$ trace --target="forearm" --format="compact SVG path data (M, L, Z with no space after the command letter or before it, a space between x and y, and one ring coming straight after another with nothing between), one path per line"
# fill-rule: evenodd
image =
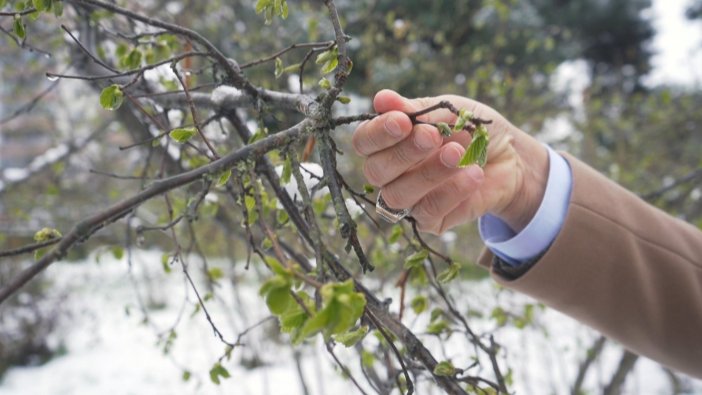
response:
M649 205L572 157L566 156L573 170L573 189L569 207L562 229L551 246L531 268L515 280L509 280L494 272L495 279L506 286L527 294L589 325L634 351L689 374L702 378L702 306L702 232L692 226L674 218ZM491 267L495 257L487 251L480 257L480 264Z

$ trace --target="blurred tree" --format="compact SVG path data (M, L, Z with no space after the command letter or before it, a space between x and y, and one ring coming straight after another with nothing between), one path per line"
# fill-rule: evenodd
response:
M363 114L367 100L378 88L393 88L408 96L428 96L445 92L475 97L503 111L515 123L534 134L565 116L573 129L562 142L612 177L694 223L701 219L699 177L700 92L679 92L657 87L647 92L640 80L651 68L646 44L653 34L650 21L641 17L651 1L546 1L546 0L403 1L387 0L291 2L283 0L103 2L98 0L0 1L1 144L20 148L4 151L0 159L0 242L5 255L34 252L36 261L16 259L8 280L2 279L1 301L15 294L0 307L5 318L14 312L28 288L19 288L56 260L82 258L91 250L109 250L115 257L131 259L130 250L155 247L164 251L160 265L169 274L176 266L193 292L182 304L203 315L225 347L221 357L211 362L210 378L214 384L230 376L226 368L240 340L225 338L207 309L219 296L219 284L244 279L262 286L259 307L278 317L277 335L285 333L285 342L310 346L321 331L328 351L347 376L363 375L367 382L357 386L389 394L394 388L409 392L413 384L436 386L449 393L507 391L514 385L511 364L492 337L493 330L509 325L522 328L534 322L534 304L513 309L498 307L487 315L470 306L456 306L454 295L462 293L451 279L481 278L487 274L467 264L481 246L472 227L456 230L462 242L417 235L410 219L394 226L381 224L363 208L372 207L374 191L364 186L352 155L336 155L349 150L346 125L375 115ZM552 74L564 61L586 60L591 85L584 93L583 108L568 106L564 96L573 92L554 92ZM360 370L343 365L334 353L334 344L352 344L361 362ZM437 341L468 352L459 361L448 361L444 350L424 345ZM308 136L317 138L313 162L300 166L300 153ZM176 342L179 323L159 332L160 345ZM401 289L397 310L389 310L385 297L394 283ZM228 257L230 266L208 265L208 257ZM244 311L235 318L239 326L254 328ZM477 331L465 316L489 321ZM374 265L371 282L361 275ZM149 322L150 306L143 306L144 321ZM583 364L578 376L585 377L589 364ZM5 152L17 153L14 163Z

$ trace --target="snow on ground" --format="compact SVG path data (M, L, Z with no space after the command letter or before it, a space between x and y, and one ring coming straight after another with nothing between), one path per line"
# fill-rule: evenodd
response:
M143 300L150 300L153 306L163 305L151 314L151 325L143 325L134 287L126 263L103 256L97 264L93 258L78 264L60 263L51 267L48 273L57 288L70 289L70 320L65 324L66 353L41 366L10 369L0 387L0 395L89 394L303 394L290 347L268 337L273 327L266 324L250 332L242 341L247 345L234 351L232 360L223 363L233 376L217 386L210 382L207 372L222 354L224 347L214 336L202 313L191 317L192 305L187 306L177 328L178 335L169 356L163 355L155 332L164 331L176 320L186 293L192 298L192 293L185 290L183 275L176 270L166 275L161 268L161 253L141 252L135 255L132 271ZM585 349L597 335L557 312L547 310L536 315L537 328L521 330L509 326L496 332L495 336L509 353L504 356L514 370L517 394L566 393ZM239 332L267 317L267 310L260 304L255 287L242 284L232 286L223 283L219 292L223 300L208 303L213 318L228 340L234 340ZM352 386L333 369L333 363L318 341L316 347L303 349L302 369L310 394L353 393ZM487 312L497 305L518 310L526 303L532 303L524 296L498 290L491 280L478 283L466 282L452 284L451 291L459 305ZM626 386L628 394L664 394L669 392L667 380L659 368L651 361L641 361ZM472 352L457 337L442 348L434 339L423 338L439 359L450 358L459 366L468 366ZM606 349L605 356L593 369L588 379L589 386L607 382L621 352L613 346ZM267 367L251 370L242 367L242 358L249 358L259 354ZM353 353L338 345L335 352L353 369L358 367ZM420 331L426 324L426 317L407 316L405 323ZM491 329L495 324L488 320L470 319L476 330ZM192 377L187 383L181 379L184 368L192 372ZM423 393L438 393L434 387L430 392L425 386ZM697 390L702 393L702 383L697 382ZM396 301L390 308L396 311Z

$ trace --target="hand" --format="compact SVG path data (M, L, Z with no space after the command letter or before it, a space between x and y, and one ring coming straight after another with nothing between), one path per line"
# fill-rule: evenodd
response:
M357 153L365 157L363 172L369 183L381 188L383 198L389 207L398 209L412 207L411 215L417 222L419 230L439 234L453 227L474 220L488 212L500 217L516 232L521 231L533 217L542 200L548 175L548 153L543 145L513 125L493 109L470 99L452 95L447 95L429 98L408 99L389 89L377 93L374 99L374 108L381 115L358 126L353 136L353 146ZM474 165L458 169L457 165L471 140L470 133L463 131L444 138L433 125L413 124L407 114L427 108L443 100L451 102L456 108L471 111L478 117L493 121L487 126L489 131L488 161L484 168ZM440 122L453 123L456 116L448 110L440 109L418 117L420 121L433 124Z

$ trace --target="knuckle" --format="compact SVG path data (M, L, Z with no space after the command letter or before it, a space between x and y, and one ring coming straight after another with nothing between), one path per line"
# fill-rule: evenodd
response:
M436 219L443 214L443 210L441 205L438 200L434 193L429 195L425 196L417 207L418 215L424 218L432 218Z
M396 188L384 188L382 191L382 195L384 200L389 207L396 209L402 209L407 207L406 203L403 198L403 194L399 192Z
M399 144L391 150L392 163L398 163L404 165L411 165L415 163L412 157L408 151L405 144Z
M363 172L365 177L370 184L376 186L380 186L383 184L382 169L378 164L378 160L373 160L373 158L368 158L364 163L363 168Z
M420 166L419 170L419 174L422 179L427 182L432 182L436 180L436 175L433 166L427 165L423 166Z

